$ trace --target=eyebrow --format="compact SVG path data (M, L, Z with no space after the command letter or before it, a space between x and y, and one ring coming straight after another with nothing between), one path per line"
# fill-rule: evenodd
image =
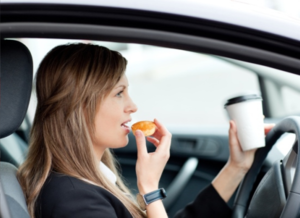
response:
M125 89L128 87L124 85L120 85L116 87L114 88L116 89L120 87L123 87ZM129 85L128 84L128 86L129 86Z

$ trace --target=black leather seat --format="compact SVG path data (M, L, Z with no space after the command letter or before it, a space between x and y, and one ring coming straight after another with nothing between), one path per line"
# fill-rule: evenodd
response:
M18 41L8 40L1 40L1 47L0 66L1 66L0 77L0 139L14 133L21 124L26 114L30 98L32 85L33 69L32 57L27 47ZM24 218L29 217L24 196L20 186L16 178L16 174L17 168L10 163L0 162L0 217L5 218Z

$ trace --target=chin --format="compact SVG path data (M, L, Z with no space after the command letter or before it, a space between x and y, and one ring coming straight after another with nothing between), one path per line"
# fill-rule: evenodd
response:
M127 146L129 141L128 137L127 135L126 140L122 147L126 147Z
M128 135L124 141L121 141L123 142L118 144L120 145L116 148L122 148L127 146L129 141L128 137Z
M118 146L110 147L113 149L117 149L121 148L126 147L128 143L124 144L126 143L122 144L121 144Z

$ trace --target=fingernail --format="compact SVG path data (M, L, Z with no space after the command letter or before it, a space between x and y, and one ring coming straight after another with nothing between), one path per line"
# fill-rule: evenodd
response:
M142 134L141 130L136 130L135 133L135 135L139 137L143 135Z

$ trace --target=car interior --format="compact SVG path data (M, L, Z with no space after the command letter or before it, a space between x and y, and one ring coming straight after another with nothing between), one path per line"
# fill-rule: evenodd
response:
M96 12L92 7L47 6L35 7L28 6L12 8L8 5L2 7L0 76L1 80L0 129L0 217L5 218L29 217L24 196L16 177L17 168L24 162L28 148L30 128L34 113L35 98L34 75L39 62L54 45L52 40L67 40L63 43L78 41L86 43L97 43L119 51L129 60L127 72L132 90L132 98L138 103L139 111L134 119L138 121L144 119L150 120L158 116L165 121L172 135L171 155L160 181L160 186L166 189L168 196L163 202L170 217L194 199L200 191L208 185L223 167L229 157L228 142L228 117L224 109L224 103L229 98L249 90L260 93L263 99L263 110L266 123L276 123L276 127L266 136L266 147L258 150L252 168L228 203L233 210L233 218L251 217L287 217L299 217L300 199L300 171L298 157L300 126L300 85L299 73L300 67L300 43L289 39L240 27L191 18L147 12L140 13L118 9L99 8ZM112 150L119 162L122 174L133 194L137 194L135 167L137 151L134 136L130 133L127 147ZM147 146L149 153L156 148L149 142ZM43 47L49 40L52 47ZM37 47L41 47L42 53L37 52ZM20 16L14 16L16 8ZM155 105L146 102L156 101ZM59 19L54 16L64 15ZM153 89L159 90L153 93Z
M0 174L2 202L7 210L1 210L2 217L8 217L8 213L13 217L29 217L24 196L15 176L17 169L25 159L28 147L30 127L31 123L27 109L30 104L30 98L34 98L33 72L33 60L29 50L20 39L1 40L1 84L11 84L1 86L1 119L5 125L1 125L1 138L0 145L1 153ZM171 218L177 211L195 198L199 192L209 184L225 164L229 155L228 144L228 125L205 125L193 127L188 125L181 127L170 125L170 130L173 134L171 152L171 157L165 169L160 182L160 187L166 187L169 196L164 200L164 204ZM254 217L261 216L265 211L270 212L261 206L262 202L267 197L278 200L277 204L273 202L271 209L275 217L281 213L286 202L286 197L292 185L297 157L297 148L294 135L290 133L287 148L294 146L284 159L288 149L284 148L286 153L280 152L280 147L274 148L267 156L265 151L261 170L257 175L259 179L254 186L258 187L261 177L268 182L273 189L269 190L264 187L257 194L251 193L255 201L251 201L249 208L256 208L249 213L247 217ZM135 169L136 153L137 153L134 136L130 132L129 137L129 143L126 147L113 150L121 166L122 174L133 193L137 193ZM251 68L251 64L244 63L220 57L212 57L227 63L233 63L237 66L243 66L243 70ZM277 160L282 160L285 167L290 169L284 172L290 175L283 179L277 179L282 177L282 167ZM274 118L267 116L264 122L277 123L284 118ZM239 196L235 193L229 202L229 206L233 207ZM256 67L257 78L265 76L263 69L258 73ZM156 148L148 142L147 146L149 153ZM243 192L242 187L248 187L252 185L244 185L236 192ZM251 79L244 74L242 75L247 78L248 84ZM269 196L270 192L277 196ZM222 69L226 69L226 66L221 65ZM282 134L276 134L277 139ZM280 81L286 85L290 83ZM226 115L224 120L229 121ZM138 86L132 88L141 89ZM141 117L147 116L141 113ZM278 181L274 185L272 181ZM281 183L284 179L286 184ZM148 96L146 90L144 95ZM238 74L242 74L241 69ZM210 119L208 123L214 121ZM154 114L159 112L155 110ZM133 67L129 68L134 71Z

